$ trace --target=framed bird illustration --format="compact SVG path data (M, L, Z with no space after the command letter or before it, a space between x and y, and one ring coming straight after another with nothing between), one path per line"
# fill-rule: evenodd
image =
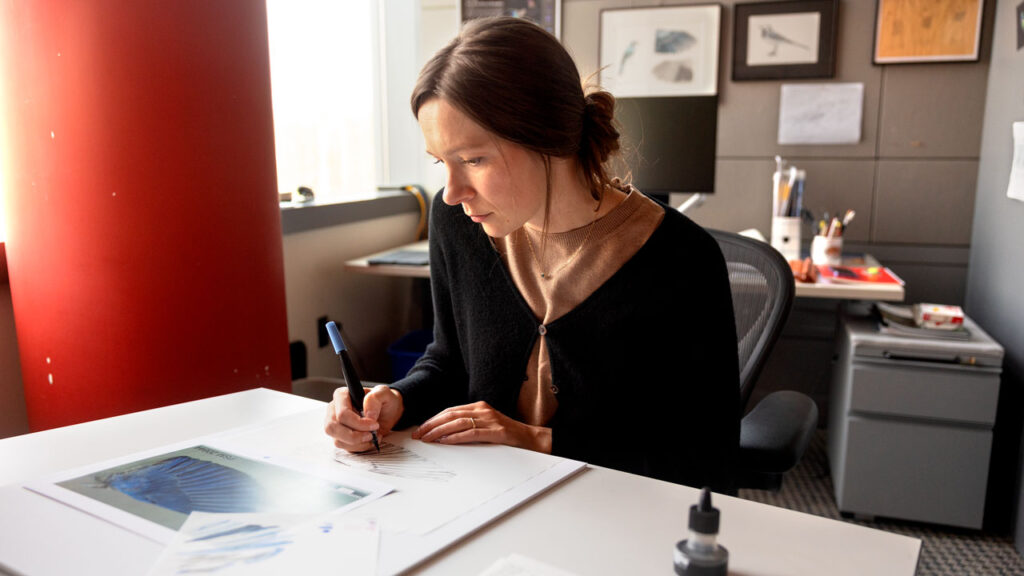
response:
M653 6L637 8L616 8L602 9L600 15L599 45L600 63L600 84L619 98L634 98L689 96L715 96L718 92L718 68L722 8L717 4L679 6Z
M793 0L789 1L739 4L735 5L733 66L732 77L733 81L809 78L832 78L835 72L838 13L838 0Z

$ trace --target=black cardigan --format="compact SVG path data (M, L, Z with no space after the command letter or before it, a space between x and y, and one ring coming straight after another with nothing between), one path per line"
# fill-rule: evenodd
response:
M516 417L517 401L535 339L544 330L551 361L552 381L557 388L558 409L552 421L553 454L674 482L727 489L739 436L739 389L736 335L726 266L715 239L686 217L667 206L665 218L642 248L584 302L542 329L481 227L466 217L459 206L444 205L439 192L433 204L430 226L430 259L435 321L434 341L406 377L392 385L403 394L405 410L399 427L420 423L447 407L483 400L506 415Z

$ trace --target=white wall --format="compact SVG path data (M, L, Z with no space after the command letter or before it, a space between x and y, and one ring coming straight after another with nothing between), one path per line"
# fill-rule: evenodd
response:
M965 311L994 338L1003 345L1005 352L999 403L994 433L985 524L993 523L998 527L1009 525L1011 512L1016 511L1016 544L1018 551L1024 552L1024 456L1019 451L1024 413L1024 300L1021 296L1021 286L1024 282L1024 252L1021 248L1021 230L1024 225L1024 202L1013 200L1006 195L1013 152L1012 123L1024 120L1024 50L1016 47L1016 7L1020 0L1000 0L996 4L991 70L987 89L967 287Z
M419 214L408 213L383 218L286 234L283 242L289 341L303 340L307 347L309 376L339 377L339 364L332 347L318 348L317 318L325 316L338 323L363 380L388 381L388 366L386 347L410 329L419 327L418 291L412 280L348 272L343 268L346 261L414 241Z

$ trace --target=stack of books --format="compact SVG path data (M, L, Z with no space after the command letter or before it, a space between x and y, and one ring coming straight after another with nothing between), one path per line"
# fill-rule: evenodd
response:
M904 286L904 281L888 268L880 266L839 266L817 265L819 277L834 283L861 284L888 284Z
M879 315L878 328L880 333L899 336L936 339L959 340L970 340L970 332L961 323L952 328L948 327L944 328L928 327L922 324L916 319L921 317L920 311L915 315L915 308L928 305L899 306L880 302L876 302L875 307Z

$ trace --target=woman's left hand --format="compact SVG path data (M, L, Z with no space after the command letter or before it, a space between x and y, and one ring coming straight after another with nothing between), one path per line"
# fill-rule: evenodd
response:
M480 401L475 403L448 408L426 421L413 432L412 438L428 442L437 442L443 444L486 443L504 444L550 454L552 445L550 428L529 425L511 418L496 410L487 403Z

